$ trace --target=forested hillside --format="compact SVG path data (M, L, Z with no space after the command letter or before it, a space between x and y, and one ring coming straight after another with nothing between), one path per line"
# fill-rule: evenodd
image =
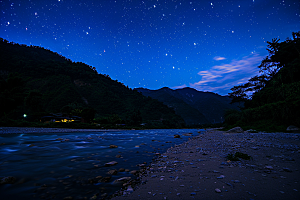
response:
M269 55L262 61L260 66L258 66L260 70L260 75L253 77L246 84L235 86L230 94L234 102L245 102L245 108L240 112L235 111L227 113L226 123L230 125L238 125L257 128L260 129L279 130L284 131L288 125L292 125L300 127L300 117L299 113L300 109L300 32L292 33L292 38L289 38L282 42L279 42L279 39L273 39L272 42L268 42L267 48Z
M41 47L21 45L1 39L0 40L0 109L2 121L6 119L20 120L25 112L27 115L27 120L38 121L40 117L49 113L65 113L79 116L84 118L86 122L90 122L95 119L102 123L115 123L138 124L142 123L155 124L166 127L179 127L184 123L181 117L175 114L174 110L168 107L162 103L149 97L146 97L136 91L129 88L116 80L112 80L108 75L98 74L95 68L79 62L73 62L69 59Z
M239 110L238 103L230 104L232 99L227 96L221 96L217 94L210 92L206 92L198 91L192 88L185 88L173 90L169 88L165 87L158 90L152 90L141 88L137 88L136 90L147 96L149 96L162 102L163 102L170 107L174 108L176 113L182 117L188 125L199 124L207 124L222 123L224 120L224 115L226 110L231 109L235 109Z

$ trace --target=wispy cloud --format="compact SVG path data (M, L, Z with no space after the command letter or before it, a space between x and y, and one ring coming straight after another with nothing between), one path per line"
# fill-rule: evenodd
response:
M215 56L213 59L217 61L225 60L226 58L225 57Z
M252 54L249 56L244 57L240 60L233 60L228 64L217 65L208 70L197 72L201 77L200 81L193 83L189 83L190 87L194 88L200 91L209 91L218 93L222 95L226 95L234 85L235 86L247 82L250 78L258 74L259 70L257 66L259 65L262 60L264 56L261 56L257 54Z

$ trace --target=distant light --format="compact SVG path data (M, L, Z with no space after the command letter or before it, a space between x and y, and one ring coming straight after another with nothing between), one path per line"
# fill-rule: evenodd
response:
M27 116L27 114L24 114L23 117L26 118Z

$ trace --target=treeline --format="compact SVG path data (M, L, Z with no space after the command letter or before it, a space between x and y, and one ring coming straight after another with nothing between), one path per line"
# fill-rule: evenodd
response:
M42 47L21 45L0 38L0 115L1 125L7 125L7 120L11 123L24 121L39 122L41 117L55 113L60 113L66 116L78 116L83 118L86 123L100 124L100 126L115 126L116 124L130 126L140 126L142 123L145 127L150 126L163 128L180 127L184 126L184 121L173 110L162 103L145 96L135 91L116 80L112 80L108 75L98 73L95 67L90 66L80 62L74 62L60 55Z
M260 70L260 75L253 77L247 83L231 88L232 92L228 94L233 98L233 102L244 102L244 108L240 111L227 111L225 123L230 127L235 126L242 126L246 128L254 128L258 130L281 131L285 131L288 125L294 125L300 127L300 117L299 113L300 109L300 32L292 32L292 38L288 38L282 42L278 39L274 39L270 42L268 42L267 49L269 55L263 59L261 63L258 67Z

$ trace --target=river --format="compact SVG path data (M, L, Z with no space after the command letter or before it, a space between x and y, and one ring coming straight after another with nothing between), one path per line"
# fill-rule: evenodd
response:
M204 130L198 129L157 129L153 130L126 130L95 132L49 133L9 134L0 135L0 178L11 176L16 178L15 184L4 184L0 185L0 196L1 200L24 199L72 199L89 199L93 197L99 199L109 196L121 188L122 184L117 184L113 181L123 177L128 177L135 178L131 171L141 169L136 165L146 163L147 166L156 156L155 153L162 153L172 146L183 143L193 136L201 134ZM105 164L112 161L117 161L116 165L108 167ZM115 168L119 173L112 175L107 173ZM174 138L175 133L181 136L179 138ZM110 148L110 145L116 145L118 148ZM120 168L126 169L126 171L119 171ZM102 177L109 177L106 180Z

